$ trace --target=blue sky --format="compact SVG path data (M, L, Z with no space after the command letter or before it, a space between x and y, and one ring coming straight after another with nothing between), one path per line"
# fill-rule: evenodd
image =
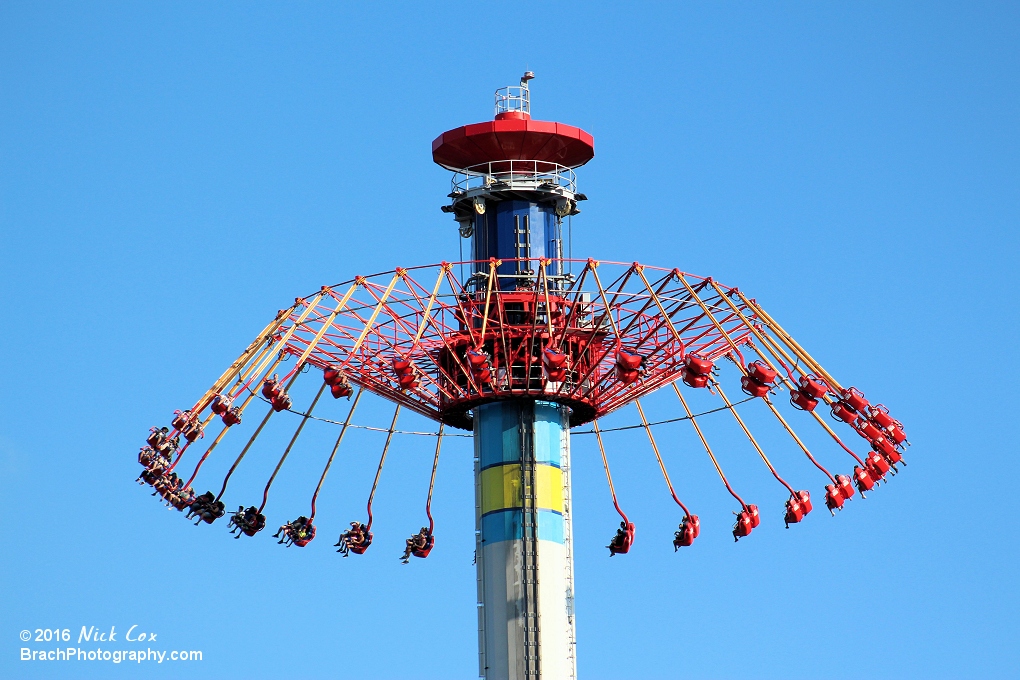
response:
M705 526L696 548L674 555L669 540L678 518L644 440L626 433L606 437L619 495L639 529L633 553L609 560L604 547L617 524L592 438L574 437L574 484L579 673L585 678L1016 677L1019 673L1015 523L1017 271L1020 200L1020 13L1012 3L647 3L640 7L573 3L397 4L382 8L336 3L0 3L0 305L9 326L0 343L8 395L0 415L0 677L172 677L184 671L224 678L448 678L476 676L471 453L466 440L451 441L441 460L434 504L440 542L430 558L404 568L397 559L404 536L421 525L432 443L398 437L379 490L376 547L362 558L342 560L328 547L344 523L361 515L382 439L368 432L350 438L320 500L320 538L304 550L283 550L266 536L232 541L223 523L194 528L135 485L137 449L148 427L196 398L278 309L297 296L360 274L457 257L456 225L441 212L450 176L430 162L430 143L442 130L491 118L491 92L532 69L534 115L583 127L595 136L596 158L577 174L589 201L574 222L574 255L679 267L750 292L835 375L891 406L914 443L903 475L832 519L819 507L800 527L782 530L781 492L724 420L714 421L730 473L767 513L761 528L735 546L728 534L730 502L683 422L656 431L675 479L697 503ZM20 662L20 630L117 626L120 635L133 624L158 634L160 648L203 650L199 666ZM280 523L304 509L335 431L320 422L308 428L274 490L268 521ZM275 448L231 482L236 504L258 492ZM775 436L790 475L820 489L818 480ZM676 417L678 407L664 396L646 404L652 418ZM377 400L360 417L364 424L386 425L390 410ZM614 422L636 422L630 409Z

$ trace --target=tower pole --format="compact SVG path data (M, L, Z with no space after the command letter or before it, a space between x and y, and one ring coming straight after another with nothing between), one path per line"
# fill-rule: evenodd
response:
M470 239L471 271L464 284L481 316L465 322L474 354L487 354L498 368L477 393L469 411L474 433L476 504L476 555L478 595L479 675L487 680L571 679L576 677L573 567L570 504L570 407L553 401L559 393L543 366L543 350L555 350L551 298L570 285L563 266L563 218L577 213L577 202L585 198L577 192L573 170L594 156L592 137L576 127L531 120L528 71L519 84L496 91L495 121L453 129L434 140L433 159L455 173L449 203L442 210L453 214L463 238Z
M568 407L529 399L485 404L475 410L474 426L477 514L476 522L480 664L480 676L490 680L524 680L532 678L575 678L572 545L570 506L570 461Z

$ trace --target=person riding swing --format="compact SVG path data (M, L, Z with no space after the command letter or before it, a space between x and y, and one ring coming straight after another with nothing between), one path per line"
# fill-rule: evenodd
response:
M408 564L410 556L422 557L426 557L434 544L434 539L428 527L422 527L420 531L406 540L404 555L400 558L403 564Z

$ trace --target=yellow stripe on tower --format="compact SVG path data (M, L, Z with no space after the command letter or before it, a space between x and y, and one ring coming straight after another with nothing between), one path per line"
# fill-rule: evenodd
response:
M494 466L481 471L481 510L482 514L498 510L518 508L523 507L521 488L521 467L517 463ZM563 513L564 504L562 471L558 467L539 464L535 466L537 488L537 508Z

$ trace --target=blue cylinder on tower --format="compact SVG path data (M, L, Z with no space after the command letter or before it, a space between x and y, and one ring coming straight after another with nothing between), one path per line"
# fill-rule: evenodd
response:
M556 214L554 205L532 201L511 199L496 201L489 199L485 212L475 216L473 226L472 259L476 261L476 271L484 271L490 258L502 260L516 260L520 258L547 258L555 260L550 266L549 275L558 275L562 273L560 263L564 251L562 218ZM534 270L520 268L514 261L499 266L497 270L501 276L523 274L533 278Z

